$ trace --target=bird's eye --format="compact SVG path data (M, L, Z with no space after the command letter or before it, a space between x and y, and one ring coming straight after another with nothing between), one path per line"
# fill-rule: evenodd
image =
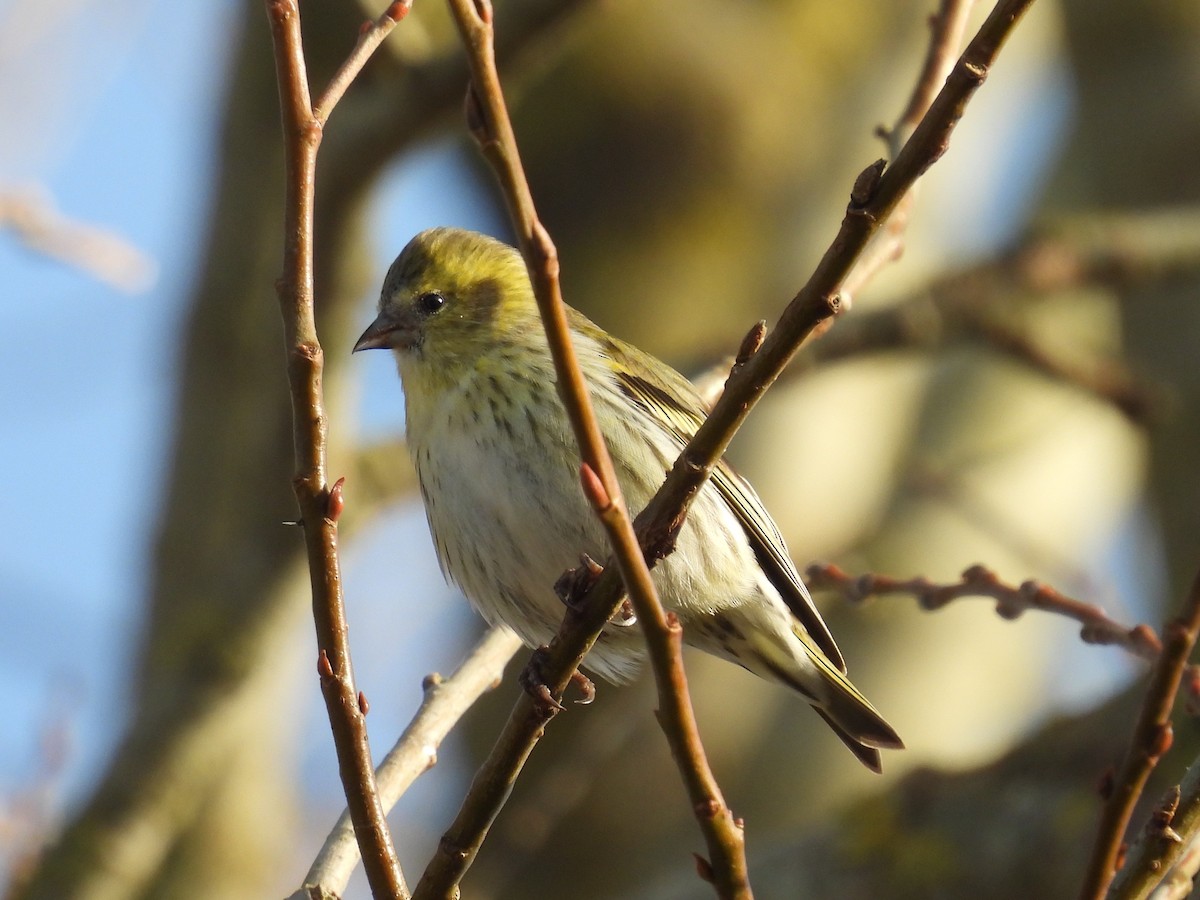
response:
M445 297L441 293L434 291L424 293L417 297L416 304L419 310L426 315L431 315L437 312L445 305L446 301Z

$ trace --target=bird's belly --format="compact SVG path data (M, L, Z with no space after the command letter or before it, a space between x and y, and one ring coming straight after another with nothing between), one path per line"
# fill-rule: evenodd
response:
M441 567L489 622L504 622L532 646L548 643L561 623L565 609L552 587L563 571L578 564L582 552L602 563L610 554L602 526L587 504L578 480L578 450L560 406L533 416L508 416L506 428L490 423L445 416L430 427L409 427L409 441ZM754 594L757 566L740 525L714 488L705 486L677 540L675 552L656 566L654 579L664 605L680 614L687 634L687 620L705 617L717 610L739 604ZM678 449L665 435L660 440L630 425L606 436L630 511L636 515L659 487ZM637 628L610 625L588 656L587 667L608 679L623 680L633 673L643 653L642 636Z
M587 507L573 467L563 461L578 458L562 413L511 422L509 430L497 432L487 428L457 429L453 420L415 435L410 425L410 446L422 490L429 524L443 571L489 621L508 623L529 645L547 643L560 625L565 610L552 585L565 570L578 564L581 552L602 560L606 557L602 527Z

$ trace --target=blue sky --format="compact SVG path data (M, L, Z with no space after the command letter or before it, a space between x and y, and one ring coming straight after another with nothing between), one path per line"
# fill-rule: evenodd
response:
M9 525L0 552L8 625L0 633L0 667L6 722L0 747L0 770L21 779L37 761L36 732L58 708L72 720L79 736L70 771L72 784L86 779L121 724L120 692L129 666L130 634L136 627L166 448L175 348L170 336L178 327L194 267L196 223L202 221L212 168L213 122L220 100L224 41L220 34L233 24L234 3L168 4L125 2L106 14L101 3L57 20L57 31L30 42L18 57L26 88L4 96L6 121L19 123L4 142L2 183L10 187L35 182L49 190L62 214L116 231L154 260L157 274L149 289L130 295L0 237L0 267L4 284L0 330L9 340L0 365L5 420L19 424L0 445L0 463L13 481L5 506Z

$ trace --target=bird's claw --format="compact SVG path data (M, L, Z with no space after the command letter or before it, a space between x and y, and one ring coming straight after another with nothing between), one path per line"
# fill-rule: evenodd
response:
M577 670L571 675L571 680L582 696L574 701L577 705L589 705L594 701L596 694L596 689L594 684L588 676L584 675L581 671Z
M599 578L603 571L603 567L584 552L580 557L580 565L564 572L554 584L554 591L561 601L569 607L576 608Z
M610 624L622 627L628 627L637 624L637 617L632 604L628 598L625 598L610 619Z
M534 650L529 662L519 675L519 683L533 701L539 713L548 720L565 708L552 694L545 680L543 668L549 649L544 645Z

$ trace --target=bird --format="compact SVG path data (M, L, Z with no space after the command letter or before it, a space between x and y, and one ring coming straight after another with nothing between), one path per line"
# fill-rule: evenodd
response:
M586 500L579 479L579 450L557 391L555 369L521 252L497 239L459 228L439 227L417 233L394 260L382 284L377 316L357 340L353 350L384 349L393 351L404 395L407 442L441 570L490 624L508 626L531 648L550 643L566 611L553 586L582 556L607 557L606 533ZM722 460L698 494L670 553L652 572L664 608L678 616L686 643L799 693L864 765L881 772L881 749L903 749L901 738L847 677L845 661L791 559L779 530L750 484ZM573 308L566 307L569 328L597 420L632 515L649 503L680 452L705 417L706 406L689 380L656 357L609 334ZM614 684L633 678L645 652L639 626L613 618L584 660L584 667Z

